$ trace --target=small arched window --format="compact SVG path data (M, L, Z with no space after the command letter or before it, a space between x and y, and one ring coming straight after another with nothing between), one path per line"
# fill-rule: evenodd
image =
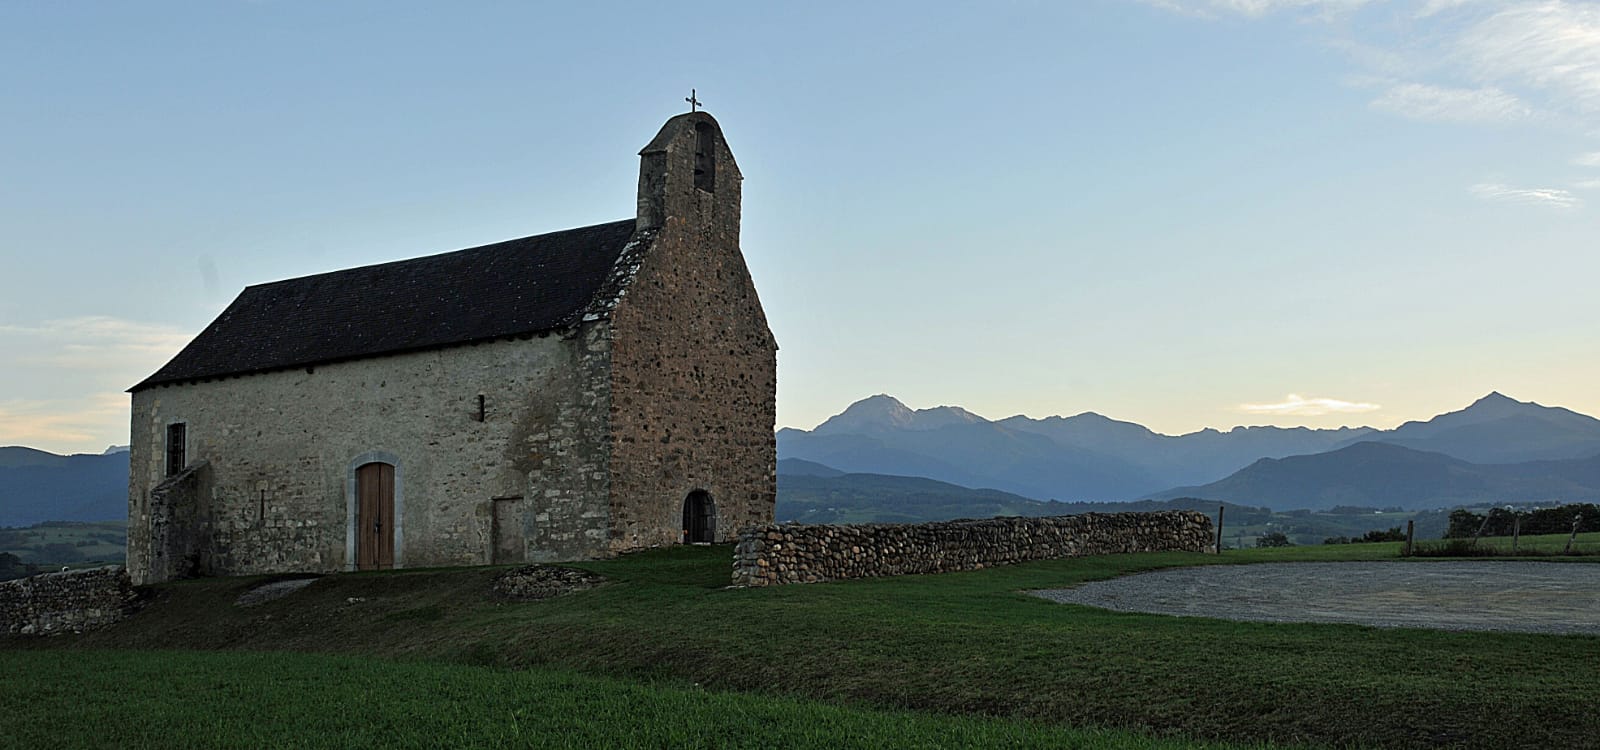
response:
M716 156L716 140L713 127L709 123L701 122L695 125L696 140L694 170L694 187L707 192L715 192Z

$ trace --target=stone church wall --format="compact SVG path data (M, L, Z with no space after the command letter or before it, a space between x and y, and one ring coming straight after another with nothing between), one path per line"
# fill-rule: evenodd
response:
M145 507L148 533L128 536L130 555L136 550L151 580L168 580L191 577L199 572L201 553L207 541L202 522L204 506L201 493L209 474L209 464L203 460L191 464L178 474L163 479L149 494Z
M1049 517L1018 517L912 524L832 525L780 524L742 531L735 552L733 584L744 586L760 586L872 577L959 571L1037 560L1105 554L1162 551L1207 551L1214 541L1211 521L1203 514L1186 510L1142 513L1087 514Z
M396 464L396 567L491 563L496 502L503 503L500 533L521 531L523 556L564 560L607 553L606 423L610 384L604 376L610 341L604 322L584 326L570 338L555 334L143 390L133 394L129 569L137 583L167 578L153 563L149 540L164 511L151 505L152 491L164 481L164 431L173 421L187 424L189 464L207 464L196 480L197 575L231 575L288 571L331 572L353 568L353 490L356 464L374 459ZM484 420L479 422L478 395L484 396Z
M98 568L49 573L0 583L0 633L11 635L53 635L84 632L120 621L133 609L138 597L125 570L117 565Z
M379 486L394 486L394 566L458 565L586 558L683 541L685 499L709 494L716 540L731 540L741 527L771 523L775 499L776 348L739 247L741 175L714 119L700 111L673 117L642 152L636 232L572 329L508 340L141 389L133 394L129 569L138 584L181 576L348 570L356 565L357 467L377 461L395 468L377 473ZM166 478L164 440L171 423L186 425L188 477Z
M642 157L641 186L641 226L654 234L654 243L613 313L612 451L614 547L619 550L682 542L683 505L692 490L708 491L715 506L715 536L718 541L733 540L741 528L772 522L775 499L775 439L776 348L739 246L741 178L719 130L715 130L715 185L710 191L694 185L696 125L715 127L714 121L686 116L674 119ZM648 228L653 210L666 217L661 227Z

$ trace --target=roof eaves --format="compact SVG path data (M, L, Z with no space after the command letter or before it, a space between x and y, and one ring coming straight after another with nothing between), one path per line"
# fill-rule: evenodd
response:
M327 365L481 345L495 341L528 340L536 336L544 337L578 328L583 321L568 319L554 325L528 330L463 340L349 356L326 358L196 376L182 376L160 377L153 375L126 390L129 394L156 387L237 378L305 368L309 369Z

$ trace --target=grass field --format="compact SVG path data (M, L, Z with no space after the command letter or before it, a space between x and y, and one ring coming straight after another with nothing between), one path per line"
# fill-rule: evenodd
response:
M820 702L639 683L546 670L515 671L457 665L399 662L330 655L172 652L0 653L10 675L27 674L29 679L0 681L0 701L13 709L0 718L0 744L10 747L401 748L591 747L600 748L729 747L833 748L942 747L1084 748L1088 750L1175 750L1191 746L1178 740L1157 740L1131 732L1078 730L1025 721L832 706ZM63 705L74 705L73 720L63 721ZM1219 749L1245 746L1207 744Z
M571 679L572 673L650 686L666 701L697 685L730 699L777 701L796 717L814 709L812 701L878 711L1001 717L1055 726L1115 728L1182 739L1400 747L1582 747L1600 739L1600 716L1590 709L1600 690L1594 665L1600 637L1375 629L1355 626L1249 623L1112 612L1045 601L1019 593L1171 565L1394 558L1398 543L1251 550L1217 556L1170 553L1051 561L966 573L744 590L728 590L729 548L675 548L582 565L613 581L593 591L535 603L496 602L487 596L494 569L408 571L330 576L285 599L245 610L231 605L251 579L200 580L162 586L153 607L117 627L78 638L8 643L14 649L99 649L282 650L356 655L375 668L444 669L444 664L477 666L479 671L448 672L468 681ZM30 659L59 659L57 670L93 671L108 659L149 660L145 667L109 670L83 693L36 698L34 715L70 715L73 704L150 687L149 671L189 655L127 655L86 652L0 654L9 675L39 668ZM169 703L175 725L205 719L203 703ZM197 694L216 686L204 669L192 686ZM848 730L827 733L844 743Z
M1369 531L1399 527L1403 529L1407 521L1416 515L1410 512L1343 514L1324 512L1295 511L1272 513L1268 523L1240 523L1224 515L1224 544L1231 549L1240 550L1253 548L1262 535L1274 532L1283 532L1295 545L1321 545L1326 538L1340 536L1357 538ZM1216 516L1214 507L1208 514L1215 524Z
M42 565L79 565L97 563L121 563L125 557L126 541L126 523L122 521L98 522L47 522L24 528L0 528L0 552L15 554L25 563L34 563Z
M1516 548L1518 552L1548 555L1557 555L1565 550L1570 534L1548 534L1546 535L1526 535L1517 540ZM1600 532L1583 532L1578 534L1573 542L1572 549L1575 554L1588 555L1600 554ZM1513 549L1513 537L1486 537L1478 538L1476 545L1510 555ZM1464 543L1471 540L1430 540L1426 542L1419 542L1420 546L1440 547L1455 543Z

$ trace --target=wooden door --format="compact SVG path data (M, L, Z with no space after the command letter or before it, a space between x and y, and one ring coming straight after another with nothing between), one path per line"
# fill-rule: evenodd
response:
M358 513L357 518L357 566L359 570L373 570L393 568L394 549L394 466L382 463L370 463L357 468Z
M683 511L683 543L710 543L715 541L715 506L709 494L703 490L696 490L688 495L685 501Z

